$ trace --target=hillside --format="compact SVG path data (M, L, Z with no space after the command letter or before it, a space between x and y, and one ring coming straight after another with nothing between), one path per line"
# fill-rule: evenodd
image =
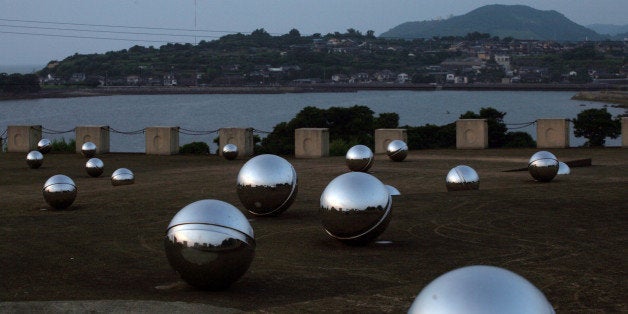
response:
M607 34L612 36L622 34L628 33L628 24L621 25L607 24L592 24L585 26L588 28L600 34Z
M494 36L526 39L568 41L600 40L605 37L594 31L575 23L556 11L543 11L521 5L487 5L474 10L466 14L443 20L408 22L399 25L380 35L380 37L389 37L409 39L420 38L431 38L435 36L462 36L472 32L488 33Z

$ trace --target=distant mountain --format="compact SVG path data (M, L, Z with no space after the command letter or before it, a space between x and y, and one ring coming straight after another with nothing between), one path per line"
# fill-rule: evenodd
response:
M456 16L443 20L408 22L399 25L380 35L380 37L388 37L409 39L420 38L431 38L435 36L464 36L469 33L473 32L488 33L493 36L506 37L512 37L518 39L529 39L567 41L600 40L607 38L592 30L573 22L560 13L553 10L549 11L543 11L522 5L487 5L474 10L464 15Z
M607 34L612 36L617 35L623 33L628 33L628 24L623 25L605 24L590 24L592 25L587 25L586 27L600 34Z

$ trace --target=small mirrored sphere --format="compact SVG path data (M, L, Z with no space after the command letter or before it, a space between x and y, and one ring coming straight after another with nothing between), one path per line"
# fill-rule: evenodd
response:
M246 162L239 171L237 178L237 193L240 200L246 209L251 213L258 216L276 216L288 209L296 197L298 189L297 186L297 175L295 169L288 161L281 157L270 154L263 154L255 157Z
M104 163L98 158L91 158L86 162L85 169L88 174L93 177L98 177L103 173L104 169Z
M570 166L563 162L559 162L559 168L557 174L558 175L569 175L570 173Z
M391 218L392 204L392 198L389 189L377 178L369 174L361 172L350 172L341 175L332 180L323 191L320 200L320 209L322 217L322 224L325 231L332 237L348 244L357 245L365 244L377 238L386 228Z
M77 193L77 188L73 180L67 176L59 174L51 177L45 182L43 189L43 195L46 202L52 207L59 210L69 207L75 200Z
M82 155L87 158L89 158L93 157L96 153L96 149L97 149L96 145L92 142L85 142L82 146L81 151Z
M392 196L396 196L401 195L400 191L396 188L393 186L389 185L385 185L388 190L390 195Z
M548 182L552 180L557 174L559 169L559 163L556 157L552 153L545 151L539 151L533 155L530 159L528 164L528 168L529 172L534 179L538 181L544 182Z
M52 147L52 142L48 139L42 139L37 143L38 151L41 152L43 154L45 154L51 151Z
M469 314L504 313L539 314L555 314L554 309L541 291L520 275L505 269L492 266L476 265L459 268L446 273L435 279L424 288L415 299L408 313L413 314L425 313L444 314L464 313Z
M464 165L458 165L450 170L446 177L446 186L448 191L471 190L479 190L479 177L476 171L472 168L468 166Z
M237 208L230 204L219 200L207 199L194 202L181 209L172 219L167 229L164 243L166 255L170 265L188 284L203 289L217 290L226 288L239 279L248 269L253 259L256 245L253 230L247 219Z
M134 175L132 171L126 168L119 168L112 173L111 178L111 182L113 186L129 185L134 183Z
M26 157L26 161L28 165L31 169L36 169L40 167L43 163L43 156L41 152L34 150L28 153Z
M400 140L392 140L387 146L387 156L393 161L402 161L407 157L408 151L408 147L406 143L404 141Z
M228 160L233 160L237 158L238 154L238 147L234 144L227 144L223 147L222 151L223 157Z
M367 172L372 166L374 162L374 157L373 153L370 148L364 145L355 145L348 150L346 154L346 163L348 167L351 171Z

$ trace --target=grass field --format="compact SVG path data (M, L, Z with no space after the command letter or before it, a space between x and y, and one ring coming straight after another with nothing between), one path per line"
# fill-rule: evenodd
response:
M444 150L411 151L404 162L393 162L378 154L371 173L383 182L397 188L402 195L393 197L393 217L385 232L372 244L360 247L347 246L328 236L322 229L318 208L321 192L333 178L348 171L343 157L301 159L285 156L295 167L299 180L298 196L292 206L280 216L269 218L252 217L244 210L236 194L236 177L245 160L229 161L216 156L177 155L105 154L98 156L105 164L105 173L99 178L89 177L84 169L86 159L77 154L46 154L41 169L29 169L22 153L0 153L0 302L27 301L118 300L175 301L208 304L222 308L256 312L405 312L423 287L444 272L467 265L492 265L506 268L526 278L542 291L558 313L616 313L628 311L628 149L615 148L597 149L572 148L550 150L562 161L591 158L593 166L573 168L570 175L559 176L549 183L536 183L526 171L503 172L523 167L536 149ZM168 264L163 247L163 239L168 223L177 211L191 202L208 198L226 201L241 209L250 219L257 241L256 255L248 272L227 290L216 292L197 290L182 282ZM69 210L53 211L44 201L41 190L45 181L54 174L66 174L78 185L78 196ZM480 174L480 191L446 192L444 179L449 169L459 164L470 165ZM135 184L112 187L109 175L120 166L135 172Z

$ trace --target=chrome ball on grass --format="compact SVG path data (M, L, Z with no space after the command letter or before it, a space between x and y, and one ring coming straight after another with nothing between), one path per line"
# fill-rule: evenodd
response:
M552 153L545 151L540 151L536 153L529 159L528 168L530 174L535 180L543 182L548 182L552 180L557 174L559 169L559 163L556 157Z
M28 153L26 157L26 161L28 166L32 169L36 169L40 167L43 163L43 154L37 150L33 150Z
M93 142L86 142L82 145L81 150L81 152L84 157L89 158L93 157L96 153L97 147Z
M372 166L374 162L374 157L373 153L370 148L364 145L355 145L348 150L346 154L346 163L348 167L351 171L367 172Z
M473 190L478 190L480 181L477 172L472 168L468 166L464 165L458 165L450 170L446 177L446 187L448 191Z
M569 175L570 173L570 166L563 162L559 162L559 168L557 174L558 175Z
M98 158L91 158L86 162L85 169L88 174L92 177L98 177L103 173L104 169L104 163Z
M167 228L164 243L166 255L170 265L188 284L203 289L216 290L225 289L240 278L248 269L254 257L255 243L253 230L247 219L237 208L226 202L210 199L195 201L181 209L172 219Z
M225 159L229 160L233 160L237 158L239 151L238 152L238 147L234 144L227 144L223 147L222 152L222 154Z
M111 182L113 186L129 185L134 183L134 175L132 171L126 168L119 168L112 173L111 178Z
M400 140L392 140L387 146L387 150L386 152L388 157L393 161L402 161L407 157L408 151L408 147L406 143L404 141Z
M60 210L69 207L75 200L77 193L77 188L73 180L67 176L58 174L49 178L45 183L43 187L43 195L46 202L48 204L55 209Z
M246 162L239 171L237 178L237 193L240 200L244 206L251 214L259 216L276 216L288 209L296 197L298 189L297 186L297 175L295 169L288 161L281 157L271 154L263 154L255 157Z
M45 154L51 151L52 149L52 144L50 140L48 139L42 139L37 143L38 151L41 152L43 154Z
M349 172L334 178L325 188L320 198L320 209L323 228L330 236L347 244L360 245L370 242L379 236L386 228L391 218L392 204L392 198L389 188L374 176L361 172Z

